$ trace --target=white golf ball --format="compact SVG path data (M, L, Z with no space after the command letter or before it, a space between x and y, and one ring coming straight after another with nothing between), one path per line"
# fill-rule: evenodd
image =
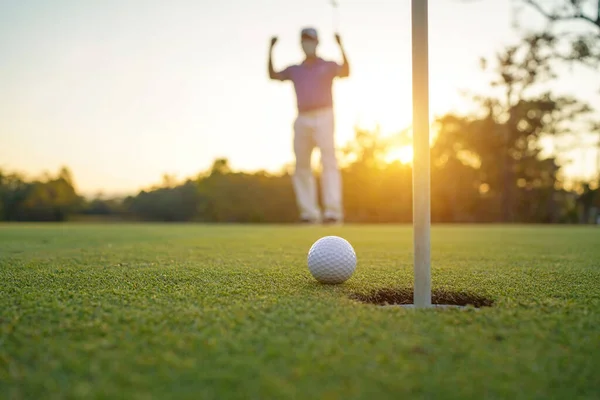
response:
M325 236L316 241L309 250L308 255L308 266L309 270L315 279L322 283L333 284L343 283L351 277L355 270L357 262L357 258L354 250L351 244L346 240L337 236Z

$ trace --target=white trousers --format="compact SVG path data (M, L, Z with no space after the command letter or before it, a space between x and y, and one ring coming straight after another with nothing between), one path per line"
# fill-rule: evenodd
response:
M299 114L294 124L294 139L295 169L293 177L293 184L301 218L313 219L318 221L324 218L333 218L343 221L341 176L335 152L334 133L334 116L333 109L325 109L312 112ZM311 168L311 158L315 146L319 149L322 164L321 187L322 201L324 209L322 214L318 204L316 181Z

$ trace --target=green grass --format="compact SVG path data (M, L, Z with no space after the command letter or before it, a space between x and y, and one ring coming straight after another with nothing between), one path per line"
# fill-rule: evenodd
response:
M600 391L600 229L589 227L542 227L438 226L432 232L433 287L437 290L475 294L495 301L492 307L461 310L408 310L397 307L383 308L351 300L351 295L365 295L382 288L412 288L412 229L408 226L359 226L331 227L158 225L72 225L0 225L0 397L8 399L95 398L117 399L170 398L209 399L569 399L597 399ZM359 257L355 275L343 285L326 286L316 283L306 268L306 254L313 241L328 234L342 235L352 243Z

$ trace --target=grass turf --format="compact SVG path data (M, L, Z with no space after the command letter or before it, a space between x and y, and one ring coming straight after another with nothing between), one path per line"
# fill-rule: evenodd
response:
M32 398L94 398L127 399L160 398L244 399L291 398L323 399L442 398L579 399L596 398L600 392L600 230L592 227L543 227L441 226L432 228L433 289L450 292L471 293L494 301L493 306L472 310L413 310L379 307L350 299L384 288L412 289L412 229L408 226L356 226L330 227L159 225L134 225L0 225L0 397L9 399ZM343 285L327 286L316 283L306 268L306 254L313 241L328 234L342 235L352 243L358 255L357 273Z

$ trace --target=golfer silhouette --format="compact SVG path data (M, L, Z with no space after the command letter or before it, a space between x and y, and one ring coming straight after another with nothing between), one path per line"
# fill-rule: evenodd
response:
M333 98L332 91L333 80L337 77L348 77L350 70L348 61L339 34L334 34L343 58L343 64L332 61L327 61L317 55L319 39L316 29L308 27L301 30L301 45L306 57L300 64L291 65L279 72L273 70L272 53L278 37L271 38L268 67L270 79L281 81L291 81L295 88L297 107L297 116L294 123L294 134L293 145L295 156L295 168L293 176L293 185L301 223L343 223L344 217L342 199L342 187L341 176L335 151ZM323 208L323 213L318 204L316 181L311 168L311 155L316 146L320 151L322 167L321 187Z

